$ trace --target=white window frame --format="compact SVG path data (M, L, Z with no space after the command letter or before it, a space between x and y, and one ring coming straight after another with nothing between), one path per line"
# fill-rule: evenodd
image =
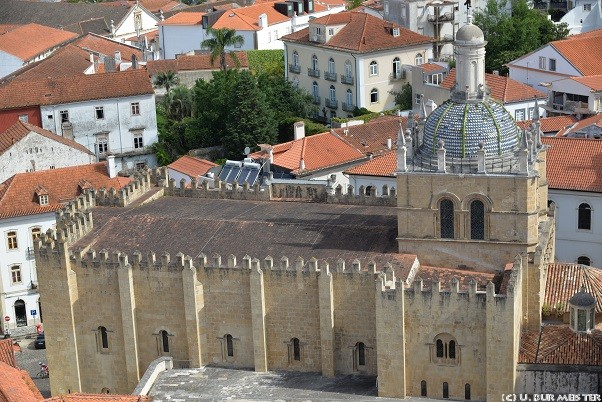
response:
M10 251L18 250L19 249L18 242L19 244L18 237L18 231L16 230L10 230L6 232L7 250Z
M95 113L94 116L96 120L104 120L105 116L104 111L104 107L102 106L96 106L94 110Z
M99 155L103 155L107 153L109 150L109 144L108 137L106 136L98 136L96 140L96 144ZM104 149L100 149L102 144L103 146Z
M517 121L521 121L525 120L525 109L523 108L519 109L516 109L515 112L515 120Z
M329 58L328 65L328 72L332 74L336 73L335 72L335 62L333 58Z
M587 4L583 4L583 11L591 11L591 3L585 3Z
M370 93L370 103L373 104L379 103L379 92L377 88L373 88ZM374 99L373 96L375 93L375 100L372 99Z
M37 197L39 197L39 204L42 206L48 205L49 201L48 199L48 195L46 194L41 194Z
M345 63L345 75L347 78L351 78L352 76L352 65L350 61L348 59Z
M422 53L417 53L415 57L415 65L422 65L424 61L424 58Z
M12 285L21 284L22 282L22 270L20 265L16 264L10 267L11 283Z
M372 60L369 65L369 75L372 76L377 76L378 74L378 62L374 60Z
M299 55L297 51L293 51L293 66L297 67L298 65L299 67Z
M130 104L131 108L131 115L136 116L140 115L140 102L133 102Z
M557 67L556 59L550 58L548 60L548 66L549 71L556 71Z
M544 56L539 56L539 69L544 70L546 69L547 63L547 58Z
M144 148L144 144L143 133L139 132L135 132L133 135L133 139L134 149L142 149Z

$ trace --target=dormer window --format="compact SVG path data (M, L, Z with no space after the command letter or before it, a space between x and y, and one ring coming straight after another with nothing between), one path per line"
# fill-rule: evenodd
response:
M39 204L42 206L48 205L48 195L39 195Z
M35 195L37 196L39 204L42 206L48 205L49 201L48 192L43 186L39 185L35 190Z

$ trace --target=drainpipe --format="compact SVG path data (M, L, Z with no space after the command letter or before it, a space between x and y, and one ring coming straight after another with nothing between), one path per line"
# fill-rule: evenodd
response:
M354 54L350 53L352 57L353 57L355 62L354 64L356 68L355 69L355 85L356 101L355 106L359 108L360 106L360 101L359 103L360 97L360 92L359 85L358 72L359 70L358 65L358 61Z
M285 67L284 65L285 75L285 81L288 81L288 55L287 51L288 51L287 47L287 43L283 41L284 47L284 61Z

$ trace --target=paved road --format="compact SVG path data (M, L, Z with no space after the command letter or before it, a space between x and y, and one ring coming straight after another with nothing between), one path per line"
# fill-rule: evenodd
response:
M39 362L47 363L45 349L40 349L36 350L34 347L34 338L18 338L17 340L21 348L21 352L15 352L16 360L18 367L27 371L30 375L43 396L47 398L51 396L50 391L49 378L37 378L37 375L40 370ZM49 372L52 372L51 367Z

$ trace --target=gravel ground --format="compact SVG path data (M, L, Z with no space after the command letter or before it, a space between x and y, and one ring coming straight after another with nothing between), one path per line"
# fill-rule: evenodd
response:
M34 346L35 335L30 338L18 338L16 339L21 347L21 352L15 352L16 360L18 367L27 371L30 375L41 393L46 398L51 397L50 390L49 378L36 378L40 370L39 362L47 363L45 349L35 349ZM50 368L50 373L52 373L52 369Z

